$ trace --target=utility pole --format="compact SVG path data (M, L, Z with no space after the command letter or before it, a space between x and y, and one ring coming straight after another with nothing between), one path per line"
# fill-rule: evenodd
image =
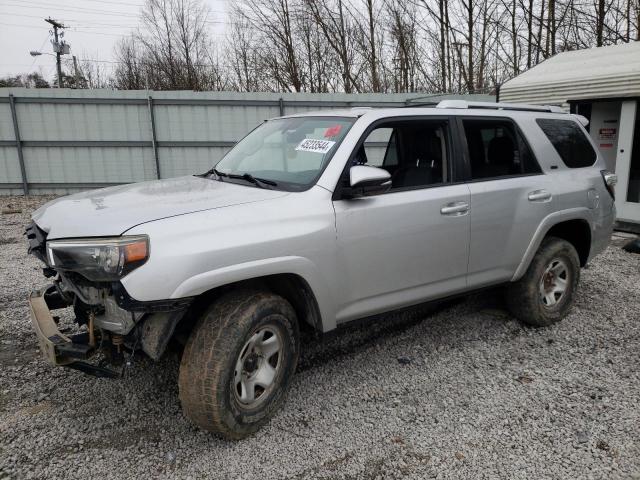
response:
M61 56L64 52L64 45L59 42L59 36L58 29L62 30L66 27L57 21L50 18L45 19L45 21L53 26L54 30L54 34L55 42L53 45L56 56L57 71L58 83L58 88L62 88L62 77Z

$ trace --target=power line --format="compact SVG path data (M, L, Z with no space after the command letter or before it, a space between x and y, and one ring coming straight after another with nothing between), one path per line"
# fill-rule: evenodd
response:
M115 7L120 10L107 10L90 7L78 6L62 5L64 6L57 6L53 7L54 10L62 9L63 10L80 11L84 11L92 13L117 13L120 15L127 15L122 13L122 7ZM14 2L12 6L16 6L26 8L43 8L52 9L52 7L48 2L39 0L20 0L17 6L15 4L18 0L9 0ZM140 8L140 6L136 4L129 4L129 6Z
M66 5L68 6L55 7L55 10L71 11L72 12L81 13L102 14L115 16L130 17L130 14L120 13L114 11L90 8L82 7L73 7ZM47 4L31 0L25 0L20 3L21 4L9 3L5 4L11 7L23 8L40 9L46 8L50 10L51 6ZM207 9L209 12L226 14L226 11ZM129 4L127 5L137 7L141 9L144 5L134 4Z
M37 29L42 31L42 27L31 25L11 23L0 22L0 25L17 28L16 27L24 28ZM79 29L75 26L71 26L66 28L66 30L76 33L94 34L98 34L101 32L95 32ZM124 34L119 34L102 32L103 35L116 36L125 37L130 35L130 33ZM225 34L208 32L208 35L219 36L226 36ZM137 26L126 27L135 29ZM32 17L40 19L43 17ZM227 23L227 25L231 25L234 23ZM88 27L80 27L83 28L91 28L87 26Z
M43 28L38 26L21 24L0 22L0 25L3 25L11 27L17 27L26 28L37 29L41 31L42 31ZM38 17L36 18L40 18L42 17Z
M3 15L8 15L6 16L12 17L16 16L28 18L34 18L42 20L43 16L41 15L32 15L19 13L11 12L2 12ZM88 19L86 19L82 21L91 21Z
M69 30L73 31L75 33L80 33L94 35L110 36L115 37L127 37L131 34L119 34L103 32L99 32L83 30L78 29L74 27L70 27Z
M69 12L80 13L80 14L87 13L94 14L115 16L120 17L125 17L129 18L132 16L129 14L111 12L94 10L84 10L80 8L75 9L56 7L54 11L60 10ZM13 4L4 4L13 8L23 8L36 9L40 10L51 7L26 5ZM11 11L7 13L12 14Z
M127 37L131 36L133 32L122 34L102 32L91 31L79 29L75 27L69 27L66 29L74 33L78 33L92 35L98 35L118 37ZM211 32L207 32L207 35L212 36L226 38L227 36L226 34L220 33Z
M43 48L49 38L50 34L51 33L47 33L47 34L41 45L41 46L38 50L38 51L42 51ZM37 56L34 56L34 58L30 68L33 68L38 58Z
M122 5L131 6L137 6L141 7L145 5L131 2L123 2L112 0L82 0L84 1L97 2L95 3L104 4Z
M81 62L100 63L112 64L116 65L123 64L127 64L127 62L115 61L104 60L90 59L80 59ZM200 63L196 63L191 66L198 67L216 67L219 65L214 64ZM149 62L141 61L136 61L135 63L143 65L149 65L153 66L157 64Z
M203 22L207 24L218 25L226 25L231 26L237 24L243 24L242 22L238 22L225 20L207 20ZM7 14L11 16L16 16L30 18L42 19L42 16L22 14L10 12ZM90 22L90 19L84 19L82 20L66 18L65 16L65 21L74 23L75 22ZM135 28L139 26L139 25L123 25L122 28ZM102 25L113 27L121 27L120 25L114 24L104 24ZM5 25L13 26L17 26L20 24L10 23L4 23L0 22ZM28 25L20 25L28 28L37 28L32 26Z

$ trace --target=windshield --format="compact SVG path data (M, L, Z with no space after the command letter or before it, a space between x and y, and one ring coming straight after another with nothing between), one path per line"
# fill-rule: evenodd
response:
M223 181L234 181L233 176L247 174L259 180L265 180L271 184L275 183L274 188L295 191L305 190L315 182L330 160L338 146L357 118L346 117L297 117L271 120L258 127L239 142L215 167Z

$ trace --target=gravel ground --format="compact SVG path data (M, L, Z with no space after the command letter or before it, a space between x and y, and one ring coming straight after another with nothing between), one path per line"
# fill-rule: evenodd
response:
M536 330L523 327L506 314L496 292L475 295L409 319L390 318L365 326L353 327L321 342L305 340L302 361L284 409L262 430L247 440L230 443L193 428L181 414L177 393L178 354L171 354L157 364L140 356L122 380L95 379L71 370L50 368L40 356L31 330L25 298L31 288L46 284L36 260L28 256L22 231L30 212L43 198L0 198L0 208L22 211L0 214L0 478L324 478L497 478L520 479L565 478L640 479L640 256L622 251L623 238L615 237L612 246L583 271L577 303L569 317L554 327Z

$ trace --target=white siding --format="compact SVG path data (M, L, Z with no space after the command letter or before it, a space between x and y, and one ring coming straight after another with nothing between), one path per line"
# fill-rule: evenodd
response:
M500 101L539 104L564 105L571 100L640 97L640 42L560 53L502 85L500 92Z

